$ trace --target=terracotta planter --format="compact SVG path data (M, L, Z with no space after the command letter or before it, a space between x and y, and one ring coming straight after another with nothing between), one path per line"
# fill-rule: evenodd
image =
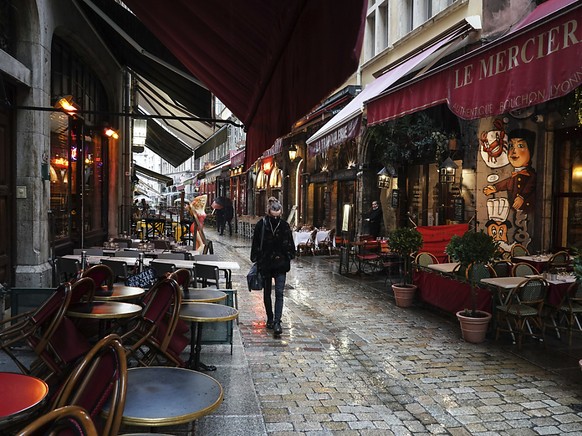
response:
M397 307L408 307L412 306L417 286L412 284L405 284L401 283L399 284L392 284L392 289L394 293Z
M467 342L474 343L480 343L484 341L492 315L486 312L481 311L477 311L478 317L465 316L464 311L460 311L456 313L456 315L460 322L463 339Z

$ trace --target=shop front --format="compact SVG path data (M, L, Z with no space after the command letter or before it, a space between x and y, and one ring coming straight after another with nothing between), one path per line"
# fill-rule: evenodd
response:
M581 3L566 0L543 3L501 38L436 69L419 78L400 85L377 97L366 102L369 127L391 122L413 114L449 111L458 118L459 132L458 142L463 152L458 160L449 149L452 164L447 169L442 164L424 168L411 168L407 174L407 211L424 210L425 205L436 204L449 210L432 209L441 214L428 220L441 225L443 213L447 221L463 216L500 241L504 252L509 253L513 245L522 244L533 252L580 246L582 227L582 186L580 175L582 141L581 126L582 40Z

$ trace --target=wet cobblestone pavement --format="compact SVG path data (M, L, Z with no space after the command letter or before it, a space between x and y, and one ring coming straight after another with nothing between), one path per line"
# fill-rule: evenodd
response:
M547 330L546 348L540 343L527 341L520 352L507 338L476 345L463 342L457 320L420 305L407 309L397 308L382 275L338 275L338 256L306 256L294 261L287 277L285 306L283 313L283 335L276 340L266 328L261 292L248 292L245 277L250 265L250 240L237 236L219 236L209 228L207 234L219 258L238 261L242 269L233 272L234 287L238 289L239 325L235 329L234 353L230 353L230 345L204 345L201 360L217 365L217 371L207 373L219 381L224 389L224 402L214 413L197 421L195 425L156 429L161 433L211 436L360 435L558 435L582 435L582 373L577 363L582 356L582 337L577 338L572 347L555 339L553 331ZM11 370L8 357L0 354L0 370ZM126 427L122 434L145 430Z
M239 289L240 332L267 432L271 435L307 434L312 435L416 435L420 434L481 435L517 435L582 434L582 414L579 407L582 402L582 374L574 356L564 354L551 373L542 367L548 363L532 363L527 356L547 355L550 361L555 350L537 343L526 344L519 354L509 340L491 341L476 345L462 342L457 321L421 307L406 309L396 307L382 277L355 278L338 275L337 257L324 256L304 257L295 262L287 278L282 338L276 340L265 327L261 292L246 292L244 275L250 266L248 259L250 241L236 237L217 237L216 252L237 254L241 269L234 280Z

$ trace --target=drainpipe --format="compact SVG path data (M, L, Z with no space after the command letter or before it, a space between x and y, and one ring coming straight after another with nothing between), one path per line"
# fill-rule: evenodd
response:
M130 149L132 142L131 116L124 116L124 131L122 147L122 160L121 177L123 178L122 191L121 214L120 213L121 222L119 222L119 232L126 232L131 235L131 226L130 221L131 217L129 212L132 201L131 184L131 172L132 162ZM124 105L123 112L129 115L131 112L133 100L132 97L131 74L124 68Z

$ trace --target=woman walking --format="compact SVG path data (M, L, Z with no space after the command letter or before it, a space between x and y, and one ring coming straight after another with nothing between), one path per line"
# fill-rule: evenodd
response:
M289 224L281 218L282 212L282 205L276 198L269 197L266 214L255 226L251 251L251 262L257 262L259 270L263 275L265 279L263 295L267 319L266 328L273 329L274 336L280 336L282 332L281 322L286 274L290 269L290 260L295 257L295 248ZM273 313L272 292L272 283L274 278L275 284L275 304Z

